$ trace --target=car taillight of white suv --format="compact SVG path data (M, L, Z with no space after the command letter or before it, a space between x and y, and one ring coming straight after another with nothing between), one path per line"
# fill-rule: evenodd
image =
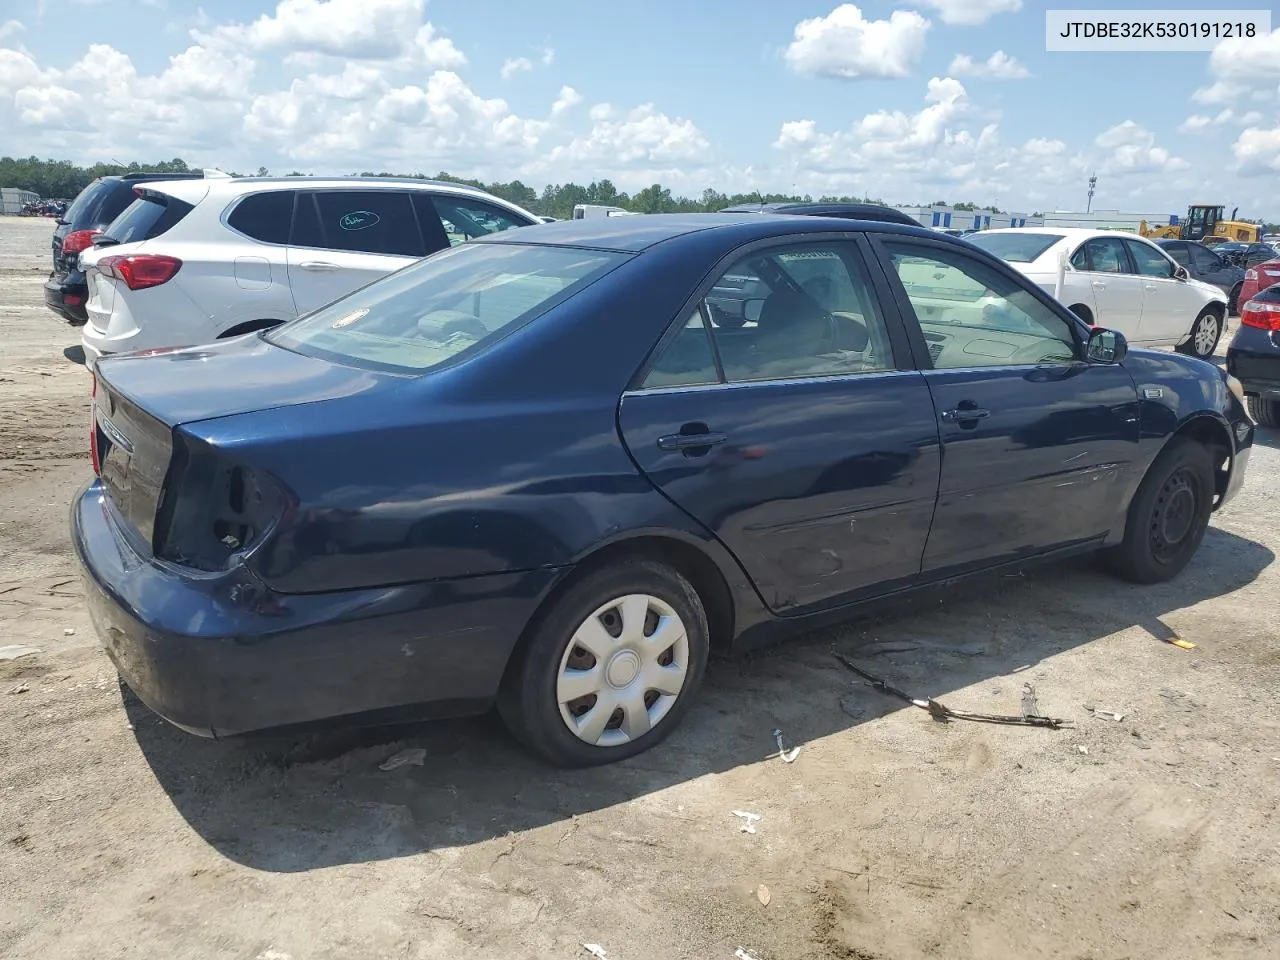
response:
M146 183L135 188L135 201L79 255L89 286L83 342L88 365L107 354L196 345L270 328L310 312L424 256L486 234L540 223L539 218L518 206L470 187L442 182L385 178L340 178L288 177L212 179Z

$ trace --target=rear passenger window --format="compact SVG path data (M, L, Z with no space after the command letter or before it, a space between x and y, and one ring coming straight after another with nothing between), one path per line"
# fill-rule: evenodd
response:
M662 353L649 372L644 385L651 388L713 384L720 381L701 309L695 307L676 335L665 347Z
M443 195L435 195L431 199L451 245L456 245L470 239L527 225L510 213L485 202L468 198Z
M288 244L295 191L276 191L247 196L239 202L228 217L227 222L230 227L251 238L265 243Z
M300 204L312 208L304 212L300 209L292 244L298 246L396 256L421 257L427 253L409 195L403 192L389 191L334 190L301 196Z

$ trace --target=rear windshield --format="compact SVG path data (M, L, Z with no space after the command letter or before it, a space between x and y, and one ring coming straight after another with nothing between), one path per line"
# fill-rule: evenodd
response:
M437 253L269 333L266 338L282 347L328 359L397 372L420 373L482 349L582 290L629 257L623 253L517 244L465 244Z
M128 207L134 197L131 187L122 181L103 179L90 184L74 199L63 219L75 229L87 229L106 226Z
M1008 262L1029 263L1035 261L1052 246L1063 239L1062 235L1047 233L1008 233L980 232L967 237L967 241Z
M192 205L178 199L155 194L149 194L138 198L118 217L112 222L103 234L102 240L124 244L147 240L159 236L172 227L193 209Z

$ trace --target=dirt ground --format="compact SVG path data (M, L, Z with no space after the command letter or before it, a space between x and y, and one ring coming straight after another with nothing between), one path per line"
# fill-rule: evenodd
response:
M0 645L28 644L41 652L0 665L0 956L15 958L235 958L241 960L589 957L582 944L599 944L611 959L732 958L740 947L757 959L1068 958L1076 960L1273 957L1280 938L1280 720L1275 709L1280 666L1278 434L1261 432L1244 493L1217 517L1194 564L1175 583L1142 589L1113 581L1086 562L1043 568L940 594L742 662L714 663L699 703L667 744L630 762L582 773L553 772L530 759L490 719L305 738L206 742L170 728L121 690L89 627L68 538L68 501L90 472L87 449L88 374L74 359L79 336L43 307L50 223L0 217ZM957 708L1018 713L1025 682L1034 684L1042 711L1075 721L1068 731L944 723L869 689L832 659L833 642L889 681ZM378 764L405 745L426 748L425 764L382 772ZM773 728L802 749L791 765L776 757ZM759 814L754 833L742 832L735 810ZM1124 714L1120 721L1091 716L1088 705ZM1189 651L1163 641L1176 635L1197 645Z

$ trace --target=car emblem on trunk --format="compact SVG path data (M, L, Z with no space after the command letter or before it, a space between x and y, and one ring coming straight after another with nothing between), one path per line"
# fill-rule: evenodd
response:
M364 210L346 213L340 218L339 225L343 230L352 231L366 229L379 223L381 218L375 212Z
M369 308L360 308L344 315L332 322L331 328L338 329L349 325L359 320L369 313Z

